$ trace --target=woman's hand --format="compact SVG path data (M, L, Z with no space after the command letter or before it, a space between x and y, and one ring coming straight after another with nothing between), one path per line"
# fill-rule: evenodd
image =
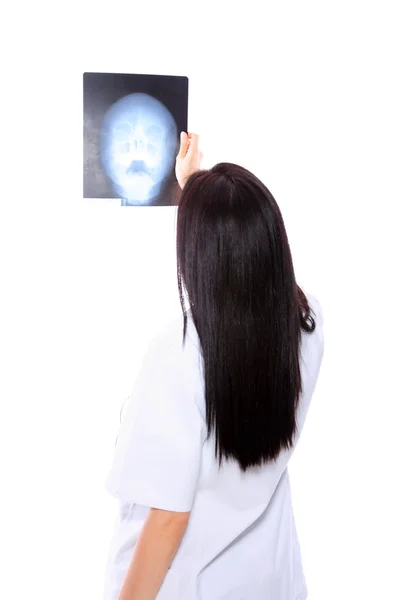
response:
M182 132L180 138L180 149L176 159L175 171L177 180L181 188L183 188L188 178L195 172L200 169L200 166L202 158L202 154L199 150L199 135L192 133L188 133Z

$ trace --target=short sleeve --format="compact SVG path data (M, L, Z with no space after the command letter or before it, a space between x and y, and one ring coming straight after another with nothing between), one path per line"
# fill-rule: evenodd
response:
M177 512L190 512L194 500L200 469L202 448L205 438L205 424L196 402L190 368L185 364L183 352L166 347L150 351L145 359L131 395L119 433L112 466L106 485L107 490L122 502L131 503Z

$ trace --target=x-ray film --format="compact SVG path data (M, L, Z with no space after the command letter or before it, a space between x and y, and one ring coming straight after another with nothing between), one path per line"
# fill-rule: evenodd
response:
M177 184L174 170L176 155L179 149L179 133L187 130L188 100L188 77L175 76L119 74L103 73L83 73L84 134L83 197L88 198L118 198L123 206L166 206L174 204Z

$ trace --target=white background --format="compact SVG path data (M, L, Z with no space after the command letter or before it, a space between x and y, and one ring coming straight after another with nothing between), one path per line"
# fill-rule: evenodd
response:
M82 201L82 72L89 71L182 74L190 78L189 128L200 133L207 167L221 160L241 163L263 179L281 206L291 245L297 278L320 302L324 310L326 350L321 376L303 436L291 466L294 505L311 600L400 599L398 580L399 540L399 284L398 204L399 200L399 22L394 1L217 2L109 3L98 1L77 3L15 3L2 20L2 156L0 241L1 245L1 430L0 597L10 600L34 597L43 600L99 600L102 593L103 573L116 507L103 488L114 446L122 402L131 389L139 361L152 335L179 311L175 269L175 208L121 208Z

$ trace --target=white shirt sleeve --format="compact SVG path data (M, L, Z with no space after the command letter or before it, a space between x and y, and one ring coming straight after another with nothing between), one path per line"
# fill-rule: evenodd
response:
M190 385L190 368L185 368L182 351L178 351L171 348L158 346L147 354L136 382L119 433L113 463L106 485L107 490L123 502L132 503L165 510L180 512L189 512L192 507L200 470L202 447L206 437L205 424Z

